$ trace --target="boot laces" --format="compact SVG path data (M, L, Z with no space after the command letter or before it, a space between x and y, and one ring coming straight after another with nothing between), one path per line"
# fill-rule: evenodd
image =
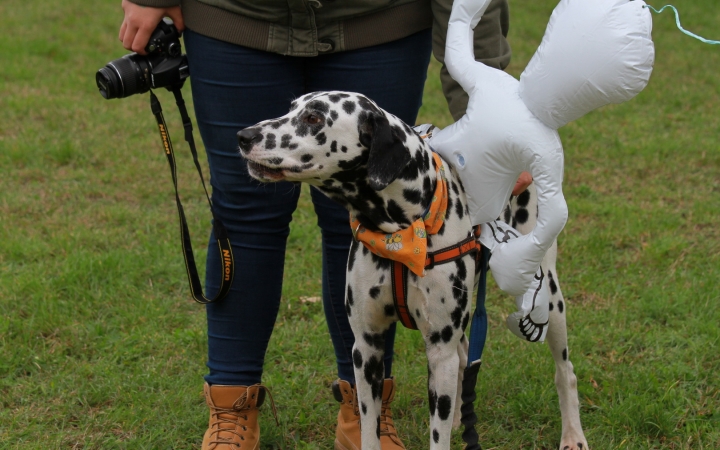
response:
M381 407L380 422L380 436L397 436L397 432L394 425L392 414L389 404L389 402L383 402Z
M231 436L223 437L219 433L229 433L236 436L241 440L245 440L244 435L236 430L239 425L243 432L247 430L247 426L239 420L248 421L248 416L247 412L254 407L257 408L256 401L252 406L248 402L248 395L246 391L237 399L232 408L222 408L211 405L211 416L213 416L216 422L217 428L211 431L210 436L209 444L230 444L240 449L241 444L232 441L235 439ZM271 404L271 409L277 425L279 425L276 406L270 390L260 384L259 388L267 393L270 398ZM222 424L231 425L225 429ZM254 399L257 394L253 394L252 399Z

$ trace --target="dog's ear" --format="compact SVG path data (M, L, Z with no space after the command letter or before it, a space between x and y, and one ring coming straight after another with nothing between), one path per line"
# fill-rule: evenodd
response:
M410 153L400 137L396 135L384 113L371 113L361 128L361 133L368 133L370 138L369 155L367 167L369 185L375 190L379 191L387 187L391 182L395 180L411 159Z

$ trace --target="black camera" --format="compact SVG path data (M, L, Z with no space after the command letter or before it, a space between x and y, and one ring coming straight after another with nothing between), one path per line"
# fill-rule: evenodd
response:
M169 89L181 88L189 73L187 58L182 52L180 40L180 34L172 22L168 19L164 19L153 32L145 49L148 55L132 53L110 62L96 73L96 82L101 94L105 99L124 98L139 93L143 93L151 89L165 87Z

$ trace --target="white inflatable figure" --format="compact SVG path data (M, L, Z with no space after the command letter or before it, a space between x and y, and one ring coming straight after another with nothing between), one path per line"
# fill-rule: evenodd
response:
M474 61L472 33L491 0L454 0L447 34L445 62L450 74L470 96L466 114L457 122L433 134L428 143L449 163L455 166L465 186L473 224L482 224L481 242L491 250L490 268L499 288L516 297L518 311L508 318L508 327L520 337L532 341L543 341L547 328L549 293L539 264L566 223L568 211L562 191L563 171L563 149L556 129L607 103L620 103L633 97L646 86L652 70L654 51L651 35L652 20L643 0L561 0L551 17L542 43L518 81L509 74ZM528 235L522 235L507 225L496 221L508 199L519 175L524 171L530 172L537 187L538 199L538 217L536 226Z

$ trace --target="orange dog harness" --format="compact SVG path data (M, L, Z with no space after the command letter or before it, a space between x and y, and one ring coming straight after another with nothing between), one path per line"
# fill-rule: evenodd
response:
M457 244L434 252L427 252L427 236L436 234L443 225L446 214L448 199L447 181L442 161L438 155L433 152L437 175L436 188L430 205L426 214L414 222L407 228L391 233L375 232L368 230L360 224L356 217L351 216L350 221L355 239L363 243L368 250L378 256L393 260L391 271L393 298L396 311L403 325L411 329L417 329L416 324L407 306L407 282L408 270L421 277L425 276L425 270L439 264L450 262L460 258L471 252L479 252L480 246L475 237L479 234L479 227L475 227L475 233Z

